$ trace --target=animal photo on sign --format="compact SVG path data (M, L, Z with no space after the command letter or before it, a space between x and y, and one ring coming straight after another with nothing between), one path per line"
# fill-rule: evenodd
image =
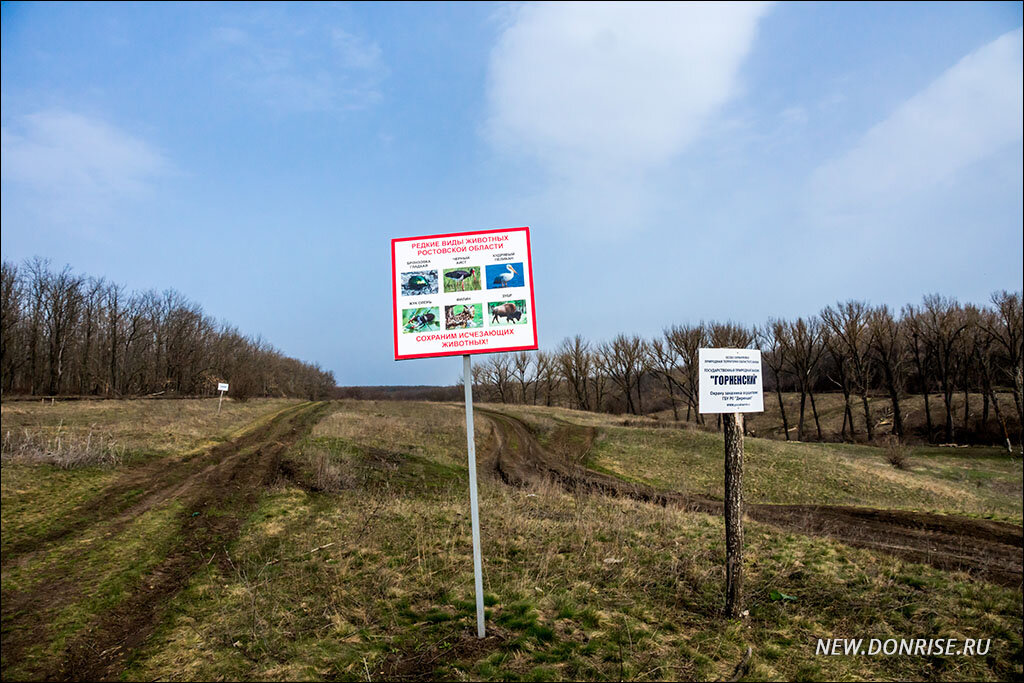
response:
M439 307L434 307L427 307L403 309L402 314L403 332L408 333L413 333L433 331L440 331Z
M477 266L463 266L456 268L448 268L444 269L444 292L448 293L466 291L481 290L481 269Z
M436 270L427 270L425 271L414 271L404 272L401 274L402 290L402 295L406 296L438 294L438 274Z
M491 289L511 287L524 287L523 266L521 261L516 263L491 265L486 266L486 272L487 288Z
M445 306L445 329L478 328L483 326L483 319L482 304L469 304L465 305L457 305Z
M490 302L488 305L488 312L491 325L509 325L524 324L527 322L526 311L526 304L525 300L513 300L502 302Z

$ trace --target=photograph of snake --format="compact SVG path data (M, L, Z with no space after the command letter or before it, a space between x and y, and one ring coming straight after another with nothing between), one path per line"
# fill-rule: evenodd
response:
M518 325L527 323L527 317L526 304L525 300L511 300L513 301L495 302L488 303L488 314L490 318L490 325Z
M440 331L440 325L439 308L435 306L433 307L423 307L403 309L402 312L403 333L414 333L436 331Z
M511 287L520 287L524 286L523 266L521 261L516 263L491 265L486 266L486 274L487 288L491 289Z
M426 270L424 271L414 271L404 272L401 274L402 290L402 296L438 294L438 272L435 270Z
M473 304L445 306L445 329L476 328L483 327L483 307L481 303Z
M461 266L456 268L448 268L444 269L443 277L444 281L444 293L479 290L481 289L481 269L477 266Z

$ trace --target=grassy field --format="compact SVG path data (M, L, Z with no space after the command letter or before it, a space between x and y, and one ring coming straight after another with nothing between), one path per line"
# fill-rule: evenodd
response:
M906 448L907 463L903 470L893 467L884 448L839 443L787 443L776 440L748 438L745 445L744 491L747 501L769 503L843 504L937 512L1022 522L1022 482L1024 471L1021 457L1008 455L1004 449L983 447L951 448L920 446ZM692 428L668 429L647 421L651 428L623 427L623 417L561 409L495 404L496 408L521 417L536 427L538 436L543 443L560 423L581 424L600 428L587 464L593 469L663 488L723 498L724 463L721 435ZM646 424L643 419L631 423Z
M575 680L727 679L749 645L754 649L745 680L773 680L1009 680L1022 676L1022 592L830 541L747 522L748 617L730 622L722 617L724 530L721 518L632 501L566 493L551 487L514 489L487 475L488 453L495 443L486 419L477 419L484 571L490 638L476 641L462 407L445 404L343 401L282 455L281 476L260 495L232 542L198 568L168 601L155 631L124 660L123 678L316 680L321 679ZM913 452L911 470L884 477L883 456L867 447L791 445L748 439L749 494L768 503L808 500L951 510L1020 520L1020 461L1000 461L998 456ZM4 562L4 594L26 591L49 573L65 571L86 583L51 620L46 637L13 664L7 649L15 622L4 618L4 678L18 678L20 660L52 656L97 613L112 610L175 543L181 504L171 500L115 530L117 543L105 542L102 526L34 555ZM722 443L712 433L624 426L605 416L552 409L520 409L542 442L564 420L598 427L591 465L656 484L715 494ZM985 657L827 657L814 654L818 637L991 637L991 652ZM26 503L8 520L9 468L22 468L40 491L74 487L111 471L97 466L69 470L4 463L4 528L40 511ZM66 509L67 501L36 496L37 508ZM1010 483L981 493L976 481ZM772 600L773 590L796 600Z

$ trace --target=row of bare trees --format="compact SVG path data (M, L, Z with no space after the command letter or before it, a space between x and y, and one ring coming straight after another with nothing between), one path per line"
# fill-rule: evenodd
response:
M55 271L47 260L34 258L20 265L3 261L0 297L0 365L3 393L31 395L213 395L218 381L231 382L231 395L239 399L254 396L319 397L329 395L334 386L333 374L315 365L286 357L260 338L245 336L232 326L209 318L198 305L174 290L129 292L122 285L75 273L69 266Z
M902 407L909 395L923 395L925 420L920 437L952 443L972 431L971 424L988 425L993 416L1002 442L1021 441L1024 338L1021 294L1003 291L993 294L990 306L965 304L933 294L898 311L853 300L827 307L817 315L793 320L772 319L757 327L717 322L669 326L654 340L623 333L604 343L592 343L579 335L565 340L553 351L492 355L474 369L474 382L489 399L506 402L560 405L585 410L642 414L671 409L674 419L704 423L698 409L698 349L705 347L761 349L767 388L777 400L785 438L810 439L825 439L815 396L825 392L840 392L843 398L843 418L839 439L876 438L880 416L872 413L880 402L891 434L902 440L909 436ZM789 415L783 393L798 394L796 415ZM981 414L972 422L970 394L981 396ZM863 413L864 434L856 434L854 412ZM954 396L960 393L964 399L961 416L954 413Z

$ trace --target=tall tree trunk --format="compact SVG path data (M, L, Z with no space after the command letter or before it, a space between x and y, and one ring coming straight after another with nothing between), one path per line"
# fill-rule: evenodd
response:
M806 391L802 386L801 389L799 414L798 427L798 432L797 441L803 441L805 411L806 395Z
M817 435L818 442L824 441L823 440L819 416L816 409L816 404L813 391L810 391L809 394L811 403L812 411L815 423Z
M869 443L873 441L873 429L871 413L866 389L861 394L862 405L865 417L866 429Z
M779 403L785 437L786 441L790 440L788 422L784 406L780 384L776 376L776 386L777 398Z

